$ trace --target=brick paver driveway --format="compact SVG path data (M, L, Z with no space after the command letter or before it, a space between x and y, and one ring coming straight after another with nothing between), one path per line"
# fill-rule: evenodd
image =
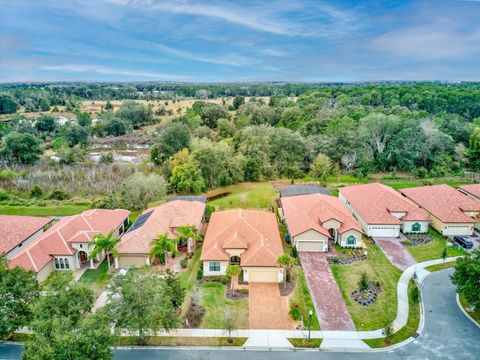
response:
M356 330L350 315L334 278L330 270L326 257L327 253L307 252L300 252L299 254L306 278L310 293L312 297L319 322L322 330Z
M289 311L288 296L281 297L278 284L270 283L249 283L249 327L252 329L293 329L294 325L289 315Z
M373 237L374 241L378 244L384 254L385 254L392 264L402 270L404 270L412 265L416 263L415 259L411 256L407 249L400 243L401 239L400 238L386 237Z

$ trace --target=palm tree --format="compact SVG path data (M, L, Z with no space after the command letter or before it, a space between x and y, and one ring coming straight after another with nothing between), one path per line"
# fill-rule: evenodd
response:
M157 238L152 241L152 247L150 251L150 255L154 260L156 256L157 257L162 260L163 258L165 266L167 266L167 255L169 252L172 253L172 256L177 255L178 251L174 242L168 238L168 234L162 234Z
M286 278L287 273L295 263L295 259L291 257L291 256L287 254L282 254L284 255L279 256L277 260L277 264L283 268L285 272L284 277L284 288L286 288Z
M113 230L107 235L97 234L91 242L89 246L93 246L93 249L89 257L91 259L98 255L100 253L105 250L108 266L109 271L111 266L110 261L109 254L113 254L117 258L119 254L115 247L121 239L114 234Z
M229 277L231 281L231 286L233 293L235 293L234 282L234 277L238 277L240 275L241 271L241 267L238 265L229 265L226 270L226 274L228 278Z
M176 229L178 233L178 235L176 239L175 239L178 244L178 242L187 241L188 243L188 239L196 240L200 240L202 236L198 235L194 226L182 226L184 227L179 227Z

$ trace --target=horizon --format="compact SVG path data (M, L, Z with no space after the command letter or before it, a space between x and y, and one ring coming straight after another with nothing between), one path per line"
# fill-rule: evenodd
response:
M114 82L157 82L202 84L259 83L311 83L315 84L399 82L480 82L480 1L400 1L396 0L359 2L351 0L323 1L304 0L294 4L287 1L276 1L273 5L255 1L247 1L237 4L221 1L202 2L194 1L129 0L69 1L48 0L44 1L0 0L3 12L0 16L0 83Z

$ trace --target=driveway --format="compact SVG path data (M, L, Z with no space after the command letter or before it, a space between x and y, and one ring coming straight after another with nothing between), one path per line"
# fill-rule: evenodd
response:
M309 290L312 297L319 322L322 330L356 330L350 315L334 278L330 270L326 257L328 253L306 252L300 252L299 254L306 278Z
M294 324L289 315L289 305L287 296L281 297L278 284L272 283L249 283L249 327L252 329L294 329Z
M401 244L401 238L387 237L373 237L373 239L393 265L402 270L402 271L415 264L416 262L414 258L410 254L406 248Z

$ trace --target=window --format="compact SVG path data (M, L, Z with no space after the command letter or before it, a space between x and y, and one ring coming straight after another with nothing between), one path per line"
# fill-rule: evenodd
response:
M355 236L351 235L347 237L347 245L355 245L356 241L356 240Z
M69 262L67 258L65 258L65 269L69 269L70 267L69 266Z
M209 264L209 271L220 271L220 262L218 261L210 261Z
M233 265L240 265L241 260L239 256L232 256L230 259L230 264Z
M64 262L63 258L60 258L60 268L63 269L65 268L64 263Z
M421 225L418 223L414 223L412 226L412 231L415 232L419 232L421 229Z
M57 258L54 259L55 267L57 269L59 269L59 262Z

